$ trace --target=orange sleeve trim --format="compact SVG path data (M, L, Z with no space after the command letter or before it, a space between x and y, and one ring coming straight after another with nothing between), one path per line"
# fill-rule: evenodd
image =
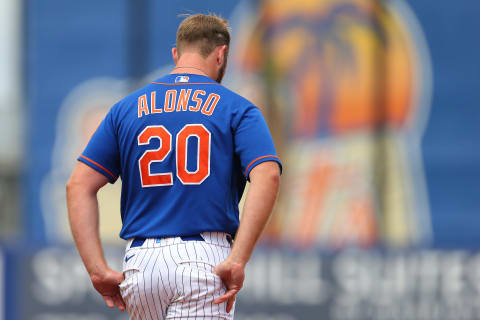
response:
M218 83L166 83L154 82L150 82L154 84L167 85L218 85Z
M249 169L251 166L252 165L257 161L264 158L271 157L278 159L279 159L279 157L275 155L264 155L266 156L262 156L257 158L250 162L250 163L247 167L245 171L245 178L247 175L247 173Z
M112 178L116 179L118 178L107 169L98 163L94 161L83 155L80 155L81 158L83 158L99 167L109 174L109 175L113 177Z

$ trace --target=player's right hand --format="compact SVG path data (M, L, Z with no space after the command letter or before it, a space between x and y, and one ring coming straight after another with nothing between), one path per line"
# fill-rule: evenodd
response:
M116 306L120 311L124 311L126 307L122 297L120 293L119 285L124 279L123 273L110 269L106 269L102 274L98 275L91 275L91 280L94 287L102 296L106 303L108 307L113 308Z
M235 302L235 297L239 290L242 288L245 276L244 271L244 265L238 263L232 262L227 259L221 263L215 268L214 273L220 277L224 283L228 291L225 294L214 300L214 303L217 304L227 301L226 312L229 313L233 306L234 300Z

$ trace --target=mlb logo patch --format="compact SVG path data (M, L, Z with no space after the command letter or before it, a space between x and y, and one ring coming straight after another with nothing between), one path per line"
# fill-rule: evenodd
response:
M189 77L187 76L177 76L175 79L175 83L185 83L189 81Z

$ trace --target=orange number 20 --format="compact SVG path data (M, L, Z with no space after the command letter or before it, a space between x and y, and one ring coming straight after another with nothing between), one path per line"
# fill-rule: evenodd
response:
M183 184L200 184L210 175L210 156L211 134L202 124L188 124L176 135L176 156L177 176ZM139 168L142 187L167 186L173 184L172 172L152 174L150 171L150 166L152 162L163 162L172 150L172 135L163 125L158 126L149 126L144 129L138 137L138 145L148 145L153 137L160 140L160 145L157 149L145 151L139 160ZM195 171L191 171L187 170L188 139L194 137L198 139L197 156L197 166Z

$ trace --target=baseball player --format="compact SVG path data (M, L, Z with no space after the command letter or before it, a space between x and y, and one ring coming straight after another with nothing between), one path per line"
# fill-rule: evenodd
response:
M259 109L250 102L220 85L226 68L230 37L227 21L216 16L199 14L187 17L179 26L176 45L171 51L176 66L171 73L151 83L126 97L113 106L92 137L83 153L67 185L67 202L71 228L77 247L95 288L103 297L108 306L128 311L131 319L233 319L235 295L243 285L245 266L271 212L278 190L281 167L270 133ZM127 243L122 272L110 269L105 262L99 237L97 191L108 182L114 183L120 175L122 179L121 216L123 224L120 235ZM251 181L240 223L238 205L247 181Z

